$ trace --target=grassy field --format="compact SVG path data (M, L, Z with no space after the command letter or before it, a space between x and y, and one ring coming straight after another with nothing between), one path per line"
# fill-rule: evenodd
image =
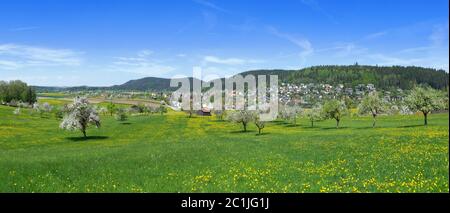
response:
M0 106L0 192L449 192L449 118L447 113L430 115L428 127L422 126L422 117L416 115L408 116L380 117L375 129L371 128L371 118L346 118L341 122L342 128L336 129L332 120L315 123L317 127L311 128L306 120L300 120L298 127L281 122L272 122L263 130L264 134L257 136L253 124L249 132L243 133L240 126L216 120L212 117L198 117L189 119L183 114L172 112L166 115L132 116L128 121L121 123L108 116L102 118L102 128L88 130L88 140L82 140L80 132L66 132L58 129L59 121L53 118L41 118L23 111L21 115L13 115L14 108Z
M113 102L117 107L124 108L129 107L132 105L136 105L141 104L159 106L159 102L157 101L149 100L145 101L138 99L124 100L117 99L113 100ZM38 100L39 103L48 103L55 106L62 106L65 104L69 104L73 102L73 98L64 98L50 97L40 96ZM90 102L102 107L106 107L110 102L107 100L96 98L90 98L89 100Z

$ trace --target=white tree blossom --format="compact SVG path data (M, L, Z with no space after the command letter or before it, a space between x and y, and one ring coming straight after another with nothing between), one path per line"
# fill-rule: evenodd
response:
M378 93L374 92L372 92L362 99L361 103L358 106L358 113L362 115L367 114L371 114L373 118L372 128L373 127L375 127L376 123L376 117L381 113L387 111L386 109L387 103L386 103L379 97Z
M261 135L262 128L263 130L265 127L266 122L262 120L261 121L260 114L258 113L254 113L254 123L258 129L258 134Z
M435 110L445 109L445 98L441 92L430 87L415 87L407 97L406 96L405 102L409 108L414 111L419 111L423 113L424 117L424 125L428 124L427 118L428 114Z
M283 119L284 120L292 121L295 126L297 122L297 119L303 111L303 110L300 106L296 106L284 105L279 108L279 117Z
M235 123L239 123L243 125L243 129L245 133L246 132L248 123L254 120L254 113L253 111L245 110L238 110L240 111L235 111L229 114L228 116L228 120Z
M19 106L18 108L16 108L13 112L14 115L20 115L20 110L21 110Z
M73 103L68 106L68 114L64 118L60 125L60 128L71 131L80 130L83 134L86 138L86 130L90 124L95 125L98 129L100 126L100 119L97 112L95 110L92 105L91 106L86 98L82 98L79 97L75 98Z
M314 127L314 122L317 121L321 120L323 118L322 107L319 103L318 105L317 105L310 109L305 112L305 115L311 123L311 127Z

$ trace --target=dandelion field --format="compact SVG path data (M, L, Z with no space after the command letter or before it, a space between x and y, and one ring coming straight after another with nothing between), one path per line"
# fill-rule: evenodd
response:
M347 117L341 121L341 128L336 130L334 120L317 122L312 129L306 119L300 119L297 126L280 121L270 122L259 136L253 124L249 126L249 132L241 132L240 126L211 117L199 117L189 118L183 113L171 112L165 115L130 116L127 122L119 122L108 116L103 116L101 129L89 128L87 140L83 140L80 132L66 132L58 129L59 121L52 117L42 118L23 110L19 116L12 113L14 108L0 106L0 192L449 192L449 114L432 114L429 118L429 125L425 128L421 115L379 117L376 128L371 127L372 121L370 117Z

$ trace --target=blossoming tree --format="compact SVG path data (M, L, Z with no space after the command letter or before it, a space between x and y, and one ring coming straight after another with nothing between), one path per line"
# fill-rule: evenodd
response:
M100 119L97 113L94 108L89 102L86 98L81 97L77 97L72 104L68 105L68 113L64 116L63 120L60 125L60 128L71 131L80 130L83 134L85 138L87 137L86 130L89 125L95 125L98 129L100 126Z

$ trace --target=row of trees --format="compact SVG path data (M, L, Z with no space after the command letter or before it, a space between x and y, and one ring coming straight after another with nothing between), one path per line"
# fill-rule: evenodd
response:
M346 105L345 100L338 100L334 99L326 101L323 105L317 104L312 109L304 110L298 106L279 106L279 118L291 122L296 125L298 117L302 116L307 118L311 122L311 126L314 126L314 122L326 119L334 119L336 122L336 128L338 128L343 117L349 114L349 107ZM428 87L415 87L406 98L404 102L407 108L413 112L421 112L424 117L424 125L428 125L428 115L433 111L448 109L448 96L442 92ZM376 127L376 118L381 114L389 114L394 112L397 107L396 105L392 105L384 101L377 92L372 92L363 98L361 102L357 107L359 115L370 115L373 119L372 127ZM228 117L228 120L242 125L244 131L247 131L248 124L253 121L257 127L260 133L265 126L263 121L260 121L255 111L243 110L231 112ZM219 116L223 114L223 112L219 112Z
M145 105L143 104L133 105L130 107L126 109L119 107L115 104L111 102L105 107L107 108L100 108L99 110L103 113L107 113L111 115L112 116L118 112L121 111L125 113L136 114L153 114L158 113L162 114L167 113L167 109L163 103L158 104L160 105L153 104L149 104Z
M87 137L86 131L89 126L93 125L99 128L100 126L100 122L99 111L104 113L108 112L111 116L114 115L116 120L120 121L124 121L128 119L128 114L137 113L160 113L161 115L167 112L167 108L162 104L158 106L154 105L134 105L129 108L122 108L118 107L112 102L108 104L106 108L98 107L94 106L90 104L87 98L83 97L77 97L72 104L66 106L64 110L65 114L61 123L60 128L67 130L78 130L82 132L84 137Z
M15 105L19 102L27 103L27 104L31 105L36 102L36 93L34 89L30 86L23 82L18 80L14 80L16 81L4 82L6 81L0 81L0 104L8 104Z
M63 118L60 127L67 130L80 130L86 138L87 126L94 125L100 128L100 122L99 111L106 112L116 116L116 120L123 121L127 119L127 113L135 113L158 112L162 114L168 111L162 104L158 106L154 105L143 106L143 105L133 106L127 109L119 108L113 103L108 104L107 108L101 108L91 105L87 98L76 97L73 103L57 109L57 116ZM281 106L279 116L282 120L288 120L292 122L296 125L298 117L303 116L309 119L311 126L314 126L314 122L325 119L335 119L337 129L343 117L349 114L349 109L344 100L339 100L334 99L326 101L323 105L317 105L310 109L304 110L297 106ZM448 109L448 97L440 91L427 87L415 87L406 98L404 102L407 107L413 111L421 111L424 117L424 125L428 124L427 117L433 111L444 109ZM226 114L228 120L241 125L246 132L249 124L254 123L260 135L267 123L259 118L259 112L246 110L226 112L217 110L215 113L221 120ZM358 113L362 115L370 115L374 118L372 126L375 127L377 116L390 110L392 106L384 101L375 91L364 97L358 107ZM51 112L53 107L47 103L40 104L36 103L33 106L33 110L42 113ZM14 111L14 115L20 113L20 107Z
M107 105L107 107L102 107L90 104L86 97L78 97L74 99L73 103L62 106L53 106L46 102L44 103L39 103L35 102L31 107L27 104L18 104L16 109L12 113L16 115L21 115L21 108L31 108L29 111L31 115L38 114L42 117L47 117L50 115L54 114L56 118L62 120L60 128L67 130L78 130L82 132L84 137L87 137L86 129L91 125L95 125L96 127L100 127L100 119L99 114L101 113L105 115L109 114L119 121L124 121L128 119L128 114L143 113L147 114L150 113L158 113L162 114L167 113L167 108L162 103L159 105L151 104L153 105L143 105L141 104L132 106L127 108L119 107L112 102Z

